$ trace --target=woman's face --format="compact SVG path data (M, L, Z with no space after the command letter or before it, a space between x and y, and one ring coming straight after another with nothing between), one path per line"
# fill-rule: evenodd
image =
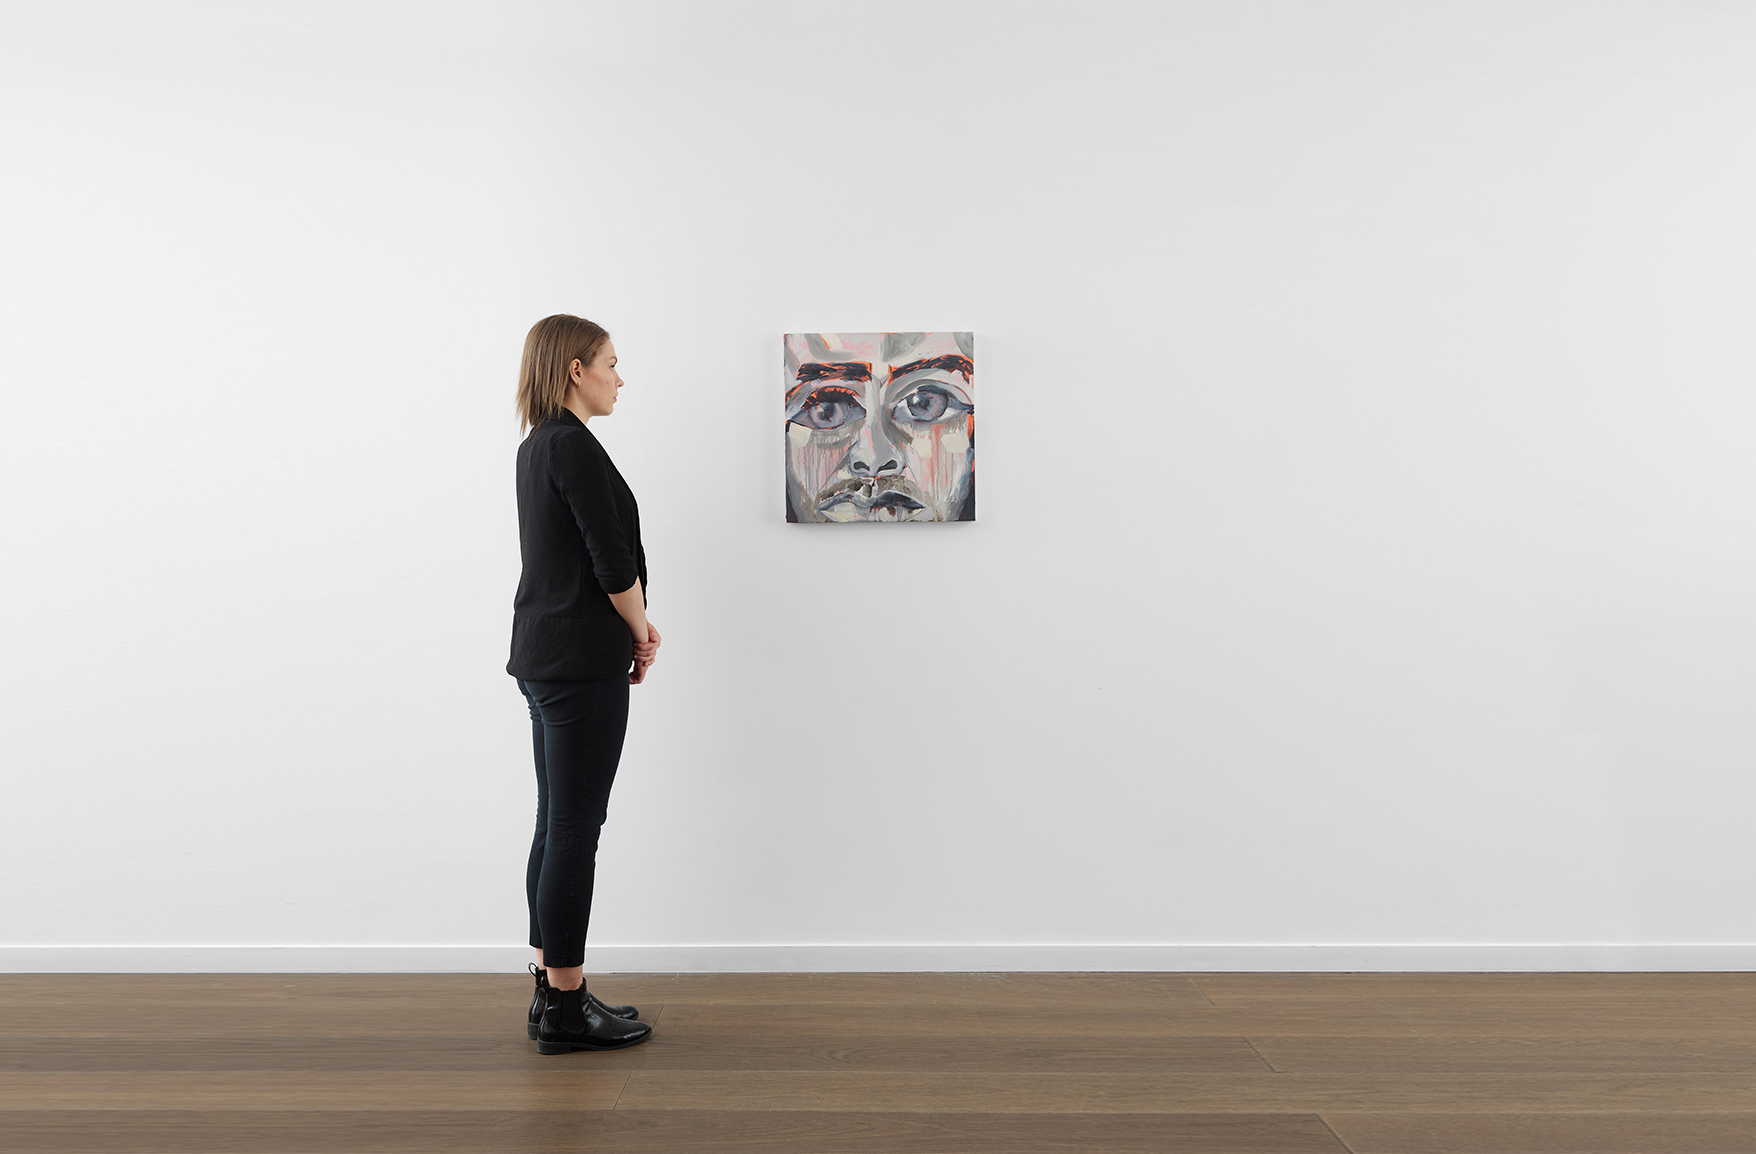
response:
M606 416L611 414L623 382L616 370L617 356L612 342L606 340L598 351L591 366L587 367L577 358L570 363L570 393L581 401L586 411L593 416Z

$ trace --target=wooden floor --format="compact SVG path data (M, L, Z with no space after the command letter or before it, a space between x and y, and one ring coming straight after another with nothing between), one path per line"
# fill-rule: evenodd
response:
M407 1151L758 1152L762 1154L1031 1154L1035 1152L1459 1154L1756 1154L1756 974L990 974L592 974L591 987L609 1002L634 1002L656 1029L651 1041L624 1051L541 1057L523 1033L529 978L475 975L0 975L0 1149L8 1152Z

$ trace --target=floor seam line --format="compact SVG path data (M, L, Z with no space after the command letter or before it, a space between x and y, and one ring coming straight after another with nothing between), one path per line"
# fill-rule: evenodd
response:
M1349 1154L1354 1154L1350 1145L1340 1137L1322 1114L1318 1113L1316 1117L1319 1122L1335 1141L1341 1149Z
M1250 1037L1244 1035L1243 1039L1256 1057L1262 1062L1267 1071L1278 1075L1282 1072L1275 1068L1271 1062L1262 1054Z

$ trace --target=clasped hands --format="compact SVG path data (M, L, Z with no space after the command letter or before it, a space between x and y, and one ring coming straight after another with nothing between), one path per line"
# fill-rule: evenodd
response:
M662 640L658 630L649 621L647 625L649 639L645 642L635 642L633 647L634 669L628 674L630 684L640 684L644 681L647 670L656 660L657 652Z

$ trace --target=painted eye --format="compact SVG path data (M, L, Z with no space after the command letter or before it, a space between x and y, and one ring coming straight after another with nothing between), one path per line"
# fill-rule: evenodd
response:
M894 415L897 419L924 422L934 421L944 415L950 405L950 397L944 391L931 387L919 389L895 405Z
M823 390L812 395L793 418L794 423L813 429L831 429L840 427L865 415L865 410L850 392L842 390Z

